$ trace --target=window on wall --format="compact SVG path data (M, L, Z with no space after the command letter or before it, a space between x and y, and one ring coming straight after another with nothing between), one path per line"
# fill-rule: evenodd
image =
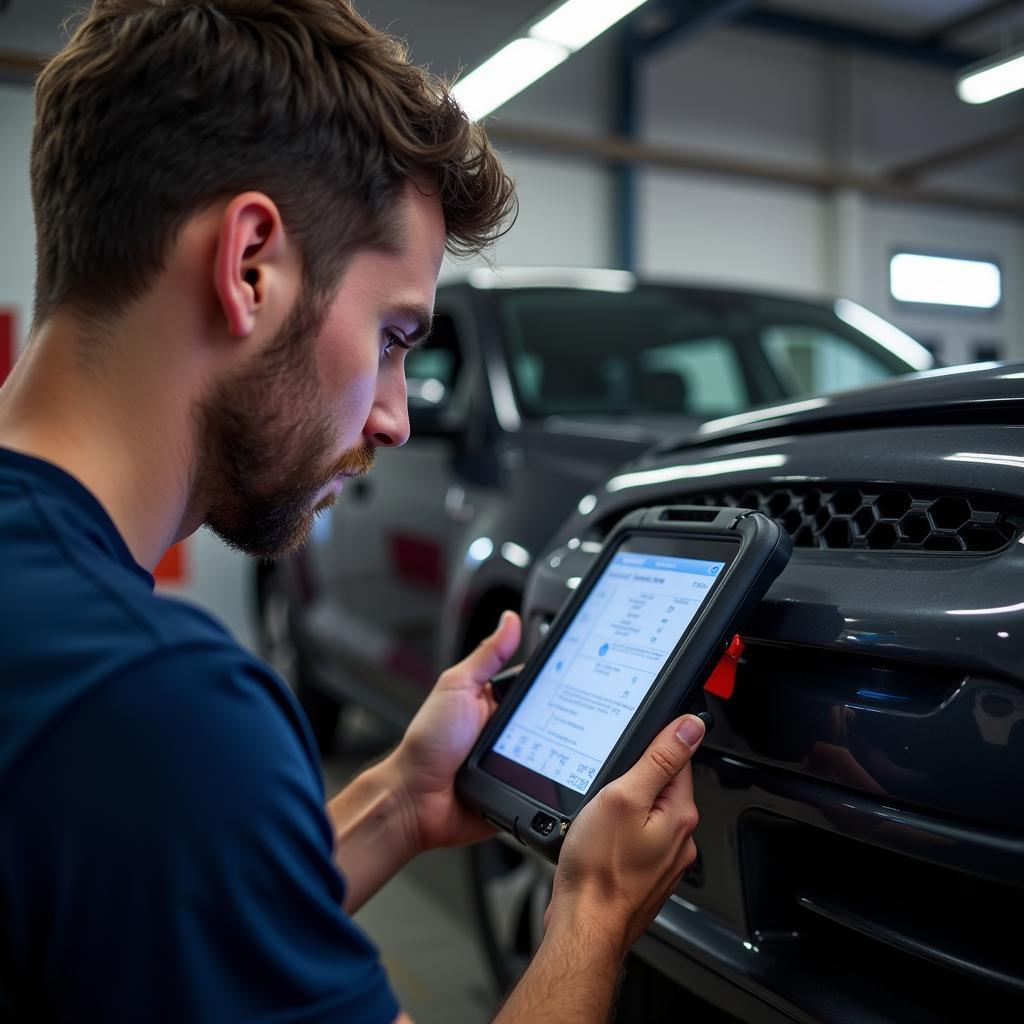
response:
M890 290L892 297L902 302L981 309L992 309L999 305L1002 294L1001 269L995 262L981 260L945 257L909 252L898 252L890 259Z

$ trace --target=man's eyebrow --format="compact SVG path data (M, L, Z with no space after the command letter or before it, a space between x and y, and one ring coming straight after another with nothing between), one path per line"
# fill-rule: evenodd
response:
M432 326L433 312L429 307L418 305L403 305L391 309L387 315L388 319L402 323L413 323L415 326L413 330L405 334L405 339L411 348L424 342L429 334Z

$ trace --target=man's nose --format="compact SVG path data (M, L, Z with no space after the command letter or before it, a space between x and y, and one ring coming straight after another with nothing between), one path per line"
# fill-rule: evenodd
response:
M373 445L384 447L397 447L403 445L410 438L410 427L408 411L407 391L403 380L400 387L392 387L388 393L379 395L372 411L370 420L367 425L366 434Z

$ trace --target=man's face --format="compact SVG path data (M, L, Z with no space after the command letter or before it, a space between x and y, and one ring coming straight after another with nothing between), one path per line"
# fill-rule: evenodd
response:
M308 538L315 515L335 502L345 478L370 471L377 447L403 445L409 433L403 345L413 342L428 328L445 239L444 219L437 196L423 196L411 183L405 187L399 219L402 247L395 253L365 251L354 256L334 296L317 304L301 296L279 333L235 375L217 383L199 409L199 465L194 492L205 505L205 522L228 543L251 555L273 559L294 550Z

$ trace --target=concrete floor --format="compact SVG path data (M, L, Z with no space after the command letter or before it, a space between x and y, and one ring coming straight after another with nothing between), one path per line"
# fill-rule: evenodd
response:
M355 919L379 946L396 996L417 1024L482 1024L496 1011L499 997L492 982L472 917L464 850L435 851L416 859L358 912ZM326 792L332 796L363 766L394 744L394 736L366 713L356 710L343 719L336 737L334 751L323 763Z

